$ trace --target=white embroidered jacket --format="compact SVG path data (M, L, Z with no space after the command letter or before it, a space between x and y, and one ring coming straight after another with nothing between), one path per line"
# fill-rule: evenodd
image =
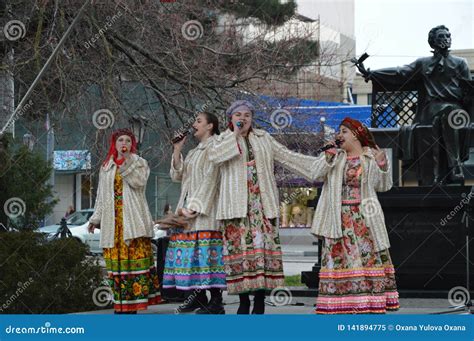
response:
M170 176L174 182L182 182L181 192L176 211L180 208L186 207L200 213L191 223L191 231L214 230L218 230L219 226L216 220L216 209L217 191L219 180L219 175L218 168L209 161L210 145L216 136L211 136L205 142L201 142L197 147L189 151L185 159L180 154L180 166L177 170L173 165L174 159L171 160ZM198 196L203 198L199 200ZM205 195L199 194L204 192Z
M323 167L317 162L317 157L307 156L292 151L279 143L264 130L254 129L249 134L249 142L252 148L255 160L264 213L267 218L275 218L279 216L279 197L274 172L274 162L277 162L289 170L310 180L321 171L316 167ZM220 182L217 206L217 219L221 220L246 217L248 196L247 181L247 166L238 146L238 142L242 146L246 143L241 136L236 136L231 130L227 130L212 141L208 160L220 168ZM208 202L206 196L212 191L203 191L197 197L202 202Z
M331 160L327 160L326 155L321 155L317 162L318 173L316 175L317 179L324 182L321 194L312 223L311 233L318 237L335 238L342 238L341 218L342 186L347 155L344 150L338 150L338 152ZM387 163L386 169L382 170L377 164L370 148L365 147L361 159L362 172L361 195L361 203L360 208L375 244L375 250L379 251L387 249L390 245L383 212L376 193L390 190L392 186L392 181L389 161L386 157Z
M145 190L150 171L146 160L133 153L130 160L118 169L123 179L123 236L126 243L133 239L140 237L153 237L153 223L145 195ZM89 222L96 225L100 224L101 231L100 246L103 248L110 248L114 246L115 217L114 202L114 185L115 173L118 167L111 159L107 164L100 169L98 188L94 213L89 220Z

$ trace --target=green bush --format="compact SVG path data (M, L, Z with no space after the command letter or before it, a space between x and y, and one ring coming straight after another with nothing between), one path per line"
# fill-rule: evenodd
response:
M102 285L103 277L97 259L87 256L87 247L73 238L58 240L47 243L43 235L29 231L19 232L0 233L0 313L46 314L65 313L94 310L99 308L93 303L92 295L95 289Z
M38 151L31 152L23 145L14 142L9 134L0 137L0 204L2 209L0 211L0 223L5 226L23 230L31 229L35 229L40 226L40 221L51 213L58 200L53 197L52 186L47 182L53 169ZM9 199L13 199L17 204L22 203L18 206L5 206ZM16 215L7 217L7 210Z
M292 275L290 276L285 276L285 286L294 287L300 286L304 286L304 285L301 281L301 275Z

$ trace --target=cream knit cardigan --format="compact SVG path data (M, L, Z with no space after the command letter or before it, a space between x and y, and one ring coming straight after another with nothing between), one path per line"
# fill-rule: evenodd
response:
M127 244L133 239L140 237L153 237L153 223L146 199L145 194L145 190L150 171L146 160L133 153L131 159L118 169L123 179L123 236L124 240ZM98 189L94 213L88 221L95 225L100 224L101 233L100 244L101 248L110 248L114 246L115 217L114 202L114 179L117 166L111 159L107 164L100 169Z
M275 218L279 216L279 198L274 173L274 162L278 162L287 169L311 181L324 181L323 187L313 220L311 232L318 237L333 238L342 238L341 218L342 184L347 155L345 151L339 150L337 155L329 163L324 153L317 157L306 156L291 151L279 143L265 131L258 129L253 129L249 136L249 141L253 149L258 177L264 214L268 218ZM246 217L247 213L247 176L245 163L237 145L245 143L242 137L235 135L231 130L227 130L213 140L208 160L218 166L220 171L220 182L217 209L217 216L218 220ZM377 197L376 192L388 191L392 186L391 167L389 160L385 171L378 166L370 148L365 148L361 156L362 172L361 195L361 210L374 241L376 251L381 251L390 247L382 209ZM208 202L207 191L203 190L196 197L202 202ZM200 212L199 207L187 207L195 210Z
M312 224L311 233L318 237L333 238L342 238L341 217L341 201L342 185L347 154L344 150L338 150L338 153L328 162L325 155L321 155L317 163L316 169L318 169L316 176L320 181L324 181L321 196L318 203ZM365 147L361 157L362 174L361 187L361 203L360 208L368 228L374 241L375 250L376 252L390 248L390 244L385 224L384 215L376 193L390 190L392 186L392 181L389 161L386 157L388 164L386 170L382 170L377 164L370 148Z
M277 162L287 169L310 180L318 174L322 165L317 163L318 158L304 155L291 151L277 141L264 130L254 129L249 134L249 142L253 150L260 189L262 205L265 216L270 219L279 217L279 197L274 172L274 162ZM220 183L217 206L217 219L220 220L247 217L248 200L247 177L247 167L244 159L239 150L238 144L243 146L245 142L241 136L236 136L234 132L227 130L213 140L208 157L210 162L219 167L220 175L219 179ZM202 202L209 202L208 196L213 194L211 190L202 190L196 197ZM195 211L200 212L198 208L189 206Z
M219 175L218 168L209 161L210 145L216 136L211 136L205 142L201 142L197 147L189 151L183 163L183 156L180 154L180 168L174 168L174 155L171 161L170 176L173 182L181 182L181 194L177 205L176 212L181 208L189 208L201 213L196 218L191 221L191 227L189 231L198 231L209 230L214 231L219 229L219 224L216 220L216 212L217 190L219 182ZM197 197L202 196L202 200Z

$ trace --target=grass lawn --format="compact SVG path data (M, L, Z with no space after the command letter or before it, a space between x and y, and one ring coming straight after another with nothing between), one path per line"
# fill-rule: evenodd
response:
M290 276L285 276L285 286L304 286L303 282L302 284L301 281L301 275L294 275Z

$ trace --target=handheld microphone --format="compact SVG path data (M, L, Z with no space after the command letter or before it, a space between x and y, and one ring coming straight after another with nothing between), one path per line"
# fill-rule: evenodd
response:
M180 133L176 136L171 139L172 144L174 144L179 142L185 138L183 137L185 137L193 132L195 130L192 128L190 128L184 131L185 132Z
M239 129L243 127L243 123L240 121L239 120L236 124Z
M341 142L339 139L336 139L335 141L335 145L331 144L330 145L326 145L318 149L317 152L318 154L325 151L330 149L332 148L336 148L340 146Z

